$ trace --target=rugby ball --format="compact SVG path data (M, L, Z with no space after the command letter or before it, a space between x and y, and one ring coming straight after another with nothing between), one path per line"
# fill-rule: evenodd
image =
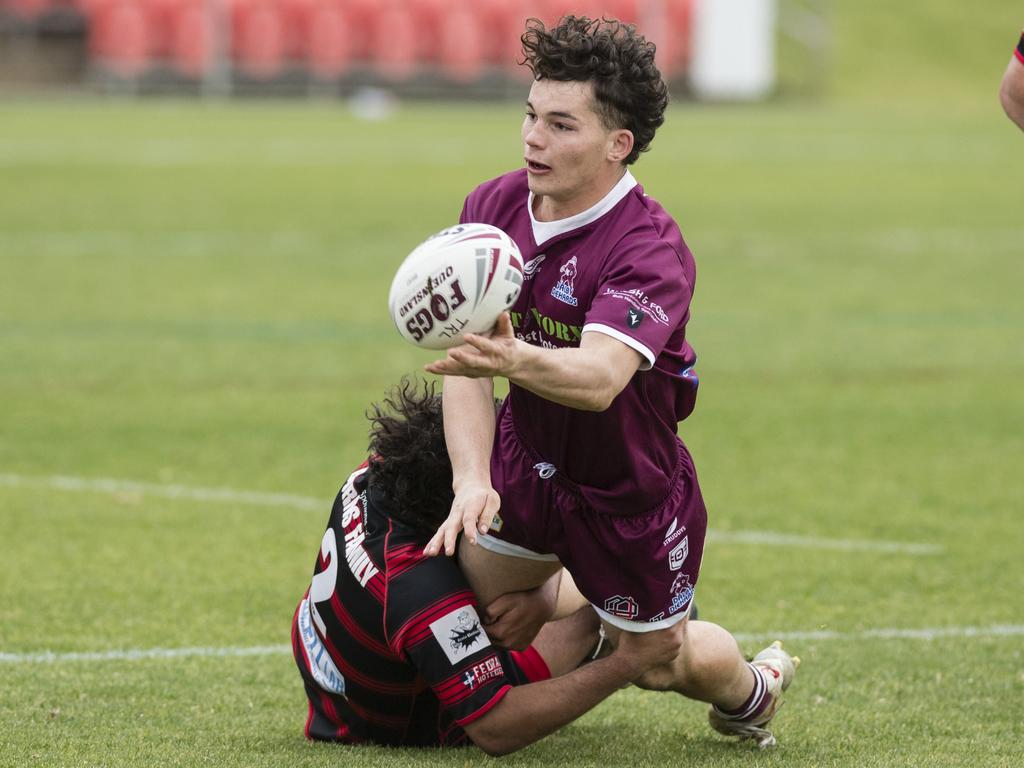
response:
M389 295L389 311L401 335L411 343L426 349L445 349L462 343L464 334L486 332L493 328L500 314L515 303L523 283L523 268L521 255L514 241L498 227L477 223L467 223L448 228L430 237L411 252L402 263L393 280Z

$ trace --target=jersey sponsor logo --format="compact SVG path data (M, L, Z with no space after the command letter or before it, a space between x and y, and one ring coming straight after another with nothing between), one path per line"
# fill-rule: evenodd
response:
M642 316L646 315L659 324L666 325L670 324L670 318L660 305L650 300L646 293L639 289L619 290L610 287L605 289L604 295L620 299L627 302L631 308L642 314L639 319L632 324L633 312L629 314L630 328L635 328L640 322Z
M330 656L325 645L315 630L311 611L312 607L308 598L304 598L298 612L298 630L304 652L312 675L317 684L326 691L339 695L345 695L345 680Z
M531 307L528 314L517 312L510 312L513 327L517 332L517 338L532 344L553 348L569 345L578 345L582 336L582 326L569 324L545 315L540 312L535 308ZM538 328L527 331L520 331L525 322L529 322L531 318ZM557 339L560 344L555 344L549 341L545 337Z
M670 589L672 596L671 602L669 608L669 613L674 614L684 607L689 604L694 592L694 588L690 581L689 575L681 572L675 579Z
M465 686L472 690L490 680L502 677L504 674L504 670L500 661L496 655L492 655L476 664L464 673L462 681Z
M634 598L627 596L616 595L606 600L604 604L604 610L613 615L630 620L634 619L638 613L638 605Z
M670 570L675 571L680 570L688 556L688 535L682 539L682 540L669 554L669 566Z
M495 512L494 516L490 525L489 530L497 532L501 531L503 527L503 520L498 512Z
M686 527L684 526L680 528L678 526L678 518L676 518L666 532L664 537L663 546L668 546L671 544L686 532Z
M524 280L531 280L539 269L542 263L546 259L546 254L541 254L523 264L523 268Z
M430 628L435 638L445 653L450 663L455 664L480 650L490 646L490 641L483 629L475 609L468 604L455 609L430 624Z
M365 587L371 578L380 572L370 559L363 545L365 538L364 522L366 503L366 493L357 493L351 478L342 490L343 513L342 518L345 546L345 558L349 569L361 586Z
M575 307L578 303L577 299L574 295L574 281L578 273L577 264L577 258L574 254L560 269L560 275L559 279L551 291L551 295L558 300Z

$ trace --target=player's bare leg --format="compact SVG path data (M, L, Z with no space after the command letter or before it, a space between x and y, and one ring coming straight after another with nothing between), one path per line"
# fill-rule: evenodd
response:
M499 554L468 542L463 537L458 548L459 565L469 582L481 605L488 605L504 593L529 590L540 586L561 569L561 564L556 560L536 560Z
M635 682L639 686L650 690L675 691L688 697L730 709L740 706L750 693L754 682L753 675L745 661L735 640L729 632L717 625L709 622L684 620L686 627L682 650L672 665L654 668ZM605 624L606 634L614 643L622 630Z
M597 644L599 636L600 619L588 604L568 617L546 623L532 643L546 663L553 677L564 674L574 669L590 656Z
M652 690L675 691L694 699L713 704L709 717L712 727L723 734L752 739L762 748L775 744L775 737L765 728L781 704L782 692L790 685L800 660L783 651L779 642L757 654L752 664L745 661L734 638L727 630L711 622L686 620L682 651L671 664L655 668L635 682L637 686ZM621 630L605 624L605 631L614 642Z

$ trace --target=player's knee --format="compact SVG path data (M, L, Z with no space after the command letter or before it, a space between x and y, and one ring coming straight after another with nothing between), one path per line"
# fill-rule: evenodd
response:
M657 691L665 691L674 690L678 687L679 679L679 673L675 666L671 664L666 664L654 667L650 669L634 681L635 685L646 690Z

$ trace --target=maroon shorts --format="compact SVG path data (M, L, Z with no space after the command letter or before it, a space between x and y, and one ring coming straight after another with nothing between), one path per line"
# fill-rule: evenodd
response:
M648 631L669 626L688 614L699 572L706 529L706 512L691 457L681 440L670 494L656 509L634 515L620 516L595 512L585 504L577 486L520 442L507 416L499 425L499 434L491 461L492 484L501 497L499 516L488 534L480 539L482 546L496 553L535 559L557 559L568 569L580 590L608 623L629 631Z

